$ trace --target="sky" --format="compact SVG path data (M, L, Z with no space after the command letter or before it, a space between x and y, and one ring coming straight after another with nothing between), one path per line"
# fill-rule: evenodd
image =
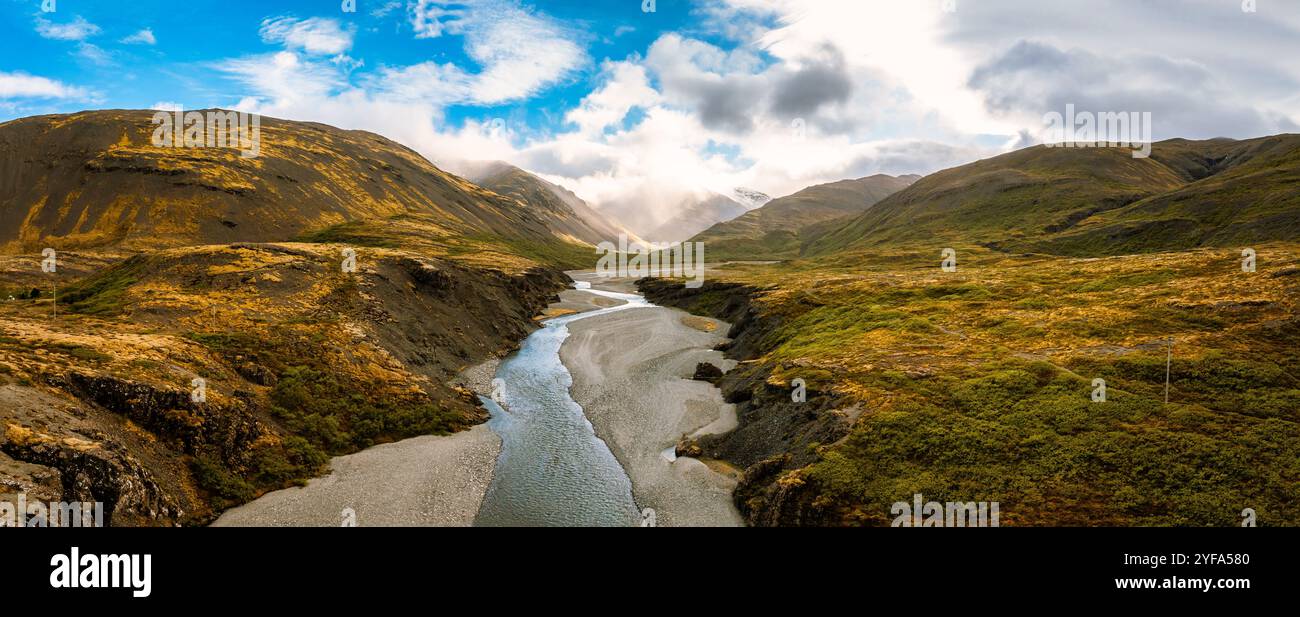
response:
M1300 0L1094 0L1086 3L1033 0L361 0L186 0L0 0L0 121L31 115L105 108L227 108L378 133L412 147L443 168L462 172L471 161L504 160L556 182L617 217L669 220L684 199L744 187L781 197L813 184L876 174L924 174L1038 143L1044 134L1044 115L1073 107L1090 112L1148 112L1154 138L1246 138L1300 130Z

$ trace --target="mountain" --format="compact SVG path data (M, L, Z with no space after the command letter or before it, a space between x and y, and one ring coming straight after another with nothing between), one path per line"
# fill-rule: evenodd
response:
M260 127L260 157L243 159L234 148L177 148L152 146L153 112L112 110L23 118L0 125L0 253L35 253L48 246L63 250L114 247L137 250L205 244L282 241L334 225L406 215L426 217L444 233L463 236L485 234L543 244L562 244L571 234L564 226L548 227L549 220L513 199L501 196L441 170L410 149L378 135L315 124L263 118Z
M692 196L687 198L673 210L677 213L672 218L653 227L640 235L648 240L659 242L668 242L685 241L702 231L719 222L731 220L744 214L749 211L746 207L728 197L715 193L711 193L703 196Z
M502 162L480 166L466 177L477 184L502 195L519 201L543 218L549 228L579 241L594 245L606 241L617 242L620 234L635 236L620 224L601 214L571 191L518 168Z
M695 241L706 242L711 259L780 259L797 257L805 232L844 217L860 213L887 197L909 186L921 177L917 176L900 176L877 175L869 177L814 186L785 197L771 201L732 220L718 223L694 237Z
M732 198L742 205L751 210L762 207L772 200L772 197L764 193L751 189L741 187L732 190Z
M558 216L444 172L410 150L377 135L314 124L263 119L259 157L244 159L236 149L153 147L151 112L106 111L20 119L0 125L0 357L0 500L14 490L47 501L100 501L110 525L204 525L225 509L326 472L330 457L414 436L458 432L488 419L478 397L460 384L462 370L512 352L538 326L535 319L570 281L561 268L591 267L593 253ZM58 249L58 272L42 272L40 251L46 246Z
M825 230L806 247L805 254L816 255L852 248L942 242L978 244L1007 251L1081 255L1119 254L1239 244L1297 237L1300 227L1300 135L1282 135L1242 141L1219 139L1201 141L1173 140L1154 143L1151 158L1134 160L1127 149L1107 148L1082 149L1033 147L932 174L877 204L838 230Z

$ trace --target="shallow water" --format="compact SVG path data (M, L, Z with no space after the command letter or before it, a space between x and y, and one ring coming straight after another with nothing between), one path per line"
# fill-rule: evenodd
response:
M582 409L570 396L572 378L558 353L569 332L567 325L578 320L630 309L654 306L638 295L587 289L590 293L627 301L625 305L552 319L526 339L518 352L500 365L494 384L494 399L482 399L493 416L488 426L502 438L502 448L493 479L474 524L481 526L637 526L642 518L634 501L629 478L604 441L597 437Z

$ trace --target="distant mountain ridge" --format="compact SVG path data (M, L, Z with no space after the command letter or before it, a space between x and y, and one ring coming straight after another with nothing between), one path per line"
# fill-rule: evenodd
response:
M505 196L513 198L543 213L551 229L567 234L576 239L593 245L606 241L616 241L621 233L636 237L620 223L597 211L571 191L524 170L504 162L494 162L476 166L466 177L477 184Z
M734 219L716 224L695 236L693 240L707 243L712 259L783 259L797 257L809 231L819 229L840 219L860 213L889 196L909 186L921 177L913 175L896 177L881 174L859 179L848 180L813 186L785 197L773 200Z
M875 246L944 242L965 242L1010 251L1088 256L1124 254L1293 239L1300 236L1300 136L1288 134L1247 140L1218 139L1199 141L1176 139L1155 143L1150 159L1133 159L1128 150L1113 148L1072 149L1036 146L932 174L886 199L837 229L824 229L805 246L804 254L812 256Z
M677 209L678 213L668 220L651 229L642 235L646 240L657 242L674 242L688 240L700 232L719 222L731 220L751 211L731 198L717 193L712 193L705 196L687 198Z

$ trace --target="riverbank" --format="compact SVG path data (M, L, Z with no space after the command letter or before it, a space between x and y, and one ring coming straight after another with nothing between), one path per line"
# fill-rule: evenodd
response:
M276 491L224 514L215 526L338 526L351 511L358 526L583 525L627 525L640 521L638 510L653 509L658 526L729 526L742 524L731 498L737 480L723 464L673 456L673 448L682 437L730 431L737 424L734 410L711 384L689 380L699 362L712 362L727 371L733 364L711 349L723 341L724 323L657 306L634 306L589 316L576 315L642 301L634 296L615 297L571 288L547 308L546 316L563 317L525 341L520 351L506 360L491 360L462 372L452 384L489 398L495 377L503 379L505 409L485 399L494 421L455 435L420 437L333 459L329 476L310 481L305 487ZM570 272L602 292L634 293L631 280L605 281Z
M219 527L310 527L343 525L346 510L354 513L356 526L408 526L471 527L493 476L502 445L499 437L485 424L448 436L423 436L371 448L361 452L332 459L329 475L310 480L306 486L271 492L248 504L227 511L212 525ZM453 384L487 396L500 359L492 359L465 370Z
M225 512L212 526L240 527L339 526L344 523L345 509L354 512L356 526L471 526L490 481L500 448L500 439L484 424L449 436L426 436L374 447L355 454L332 459L330 475L310 481L305 487L287 489L270 493L252 502Z
M698 363L709 362L727 371L735 365L712 348L723 342L728 325L721 321L691 316L677 309L653 306L586 318L569 324L570 335L561 348L560 356L573 378L571 394L629 476L638 507L654 509L657 526L728 526L743 524L731 498L737 479L721 464L671 455L672 449L685 434L693 437L732 430L736 425L735 408L723 401L720 391L711 384L690 379ZM631 281L605 281L570 272L576 280L591 282L596 289L623 292L632 291Z

